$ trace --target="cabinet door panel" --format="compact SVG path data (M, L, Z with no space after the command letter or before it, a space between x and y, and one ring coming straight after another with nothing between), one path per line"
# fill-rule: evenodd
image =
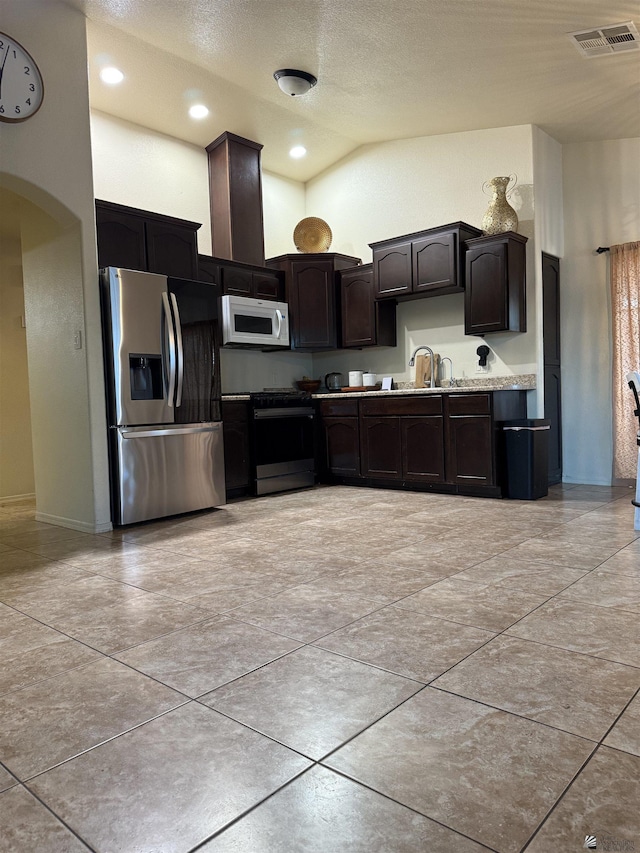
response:
M442 416L433 416L418 418L400 418L401 431L403 476L407 480L437 483L444 482L444 445L443 422Z
M227 401L222 403L225 471L225 479L226 489L229 490L248 487L250 483L250 452L249 437L248 404L243 402Z
M342 317L343 328L342 341L342 347L357 347L370 346L376 343L375 311L373 291L373 274L371 269L360 274L349 274L343 275L341 283Z
M457 285L456 265L457 235L450 233L415 241L413 245L413 291L433 290Z
M508 329L507 314L507 293L505 247L501 245L491 249L470 250L467 255L467 284L465 294L465 333L470 334L479 334Z
M411 241L390 246L377 248L373 250L374 281L376 298L406 294L412 291L412 266Z
M253 272L253 294L255 298L276 301L283 301L284 293L284 288L281 281L281 276L276 273L262 272Z
M456 484L475 485L495 485L495 469L492 434L492 419L490 415L480 415L478 416L457 416L449 418L449 462L448 481Z
M555 366L544 366L544 417L550 420L549 441L549 467L548 472L549 484L559 483L562 479L562 437L561 414L561 377L560 368Z
M213 257L204 255L198 255L198 280L213 284L219 284L220 280L220 269L217 262Z
M399 479L402 475L402 468L399 418L361 418L362 475L375 478Z
M112 266L135 270L148 271L146 257L144 221L142 218L124 213L108 211L96 205L97 244L98 250L98 266L103 267Z
M345 476L360 476L360 461L358 420L355 416L351 418L323 418L323 424L325 437L326 467L333 474Z
M291 264L291 279L290 300L293 306L291 312L293 329L292 330L293 343L296 348L337 348L336 314L335 307L335 281L332 263L324 263L300 261Z
M233 295L247 297L252 297L252 272L247 269L224 266L222 269L222 286L224 295Z
M543 333L544 361L545 365L560 366L560 262L558 258L542 253L543 301Z
M163 223L159 221L147 221L145 225L147 250L148 271L188 279L197 279L198 273L197 248L197 241L196 232L186 227L170 223Z

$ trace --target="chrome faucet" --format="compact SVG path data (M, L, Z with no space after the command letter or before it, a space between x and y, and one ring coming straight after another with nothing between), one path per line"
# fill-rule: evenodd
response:
M453 367L451 358L447 357L445 357L441 359L441 364L442 364L446 361L448 361L450 365L450 370L449 387L454 387ZM443 372L444 374L444 370L443 368Z
M433 351L430 347L426 346L418 346L414 351L411 357L409 362L409 366L412 367L415 365L415 357L417 353L421 350L425 350L429 353L431 357L430 362L430 387L435 388L434 362L434 355Z

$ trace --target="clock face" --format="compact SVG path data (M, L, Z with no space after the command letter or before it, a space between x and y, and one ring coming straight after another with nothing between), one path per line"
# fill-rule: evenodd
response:
M41 106L44 94L43 81L38 67L27 51L14 39L0 32L0 121L17 122L30 118Z

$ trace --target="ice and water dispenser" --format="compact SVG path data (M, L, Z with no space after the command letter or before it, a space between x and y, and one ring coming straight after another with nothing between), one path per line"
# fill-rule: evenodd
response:
M162 359L160 355L129 354L129 360L131 400L140 400L163 399L164 395L162 376Z

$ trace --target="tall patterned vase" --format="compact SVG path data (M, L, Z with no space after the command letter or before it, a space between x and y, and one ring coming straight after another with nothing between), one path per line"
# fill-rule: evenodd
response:
M506 192L512 176L508 177L495 177L487 182L482 186L492 189L493 197L485 214L482 221L482 228L485 235L493 235L509 231L517 232L518 224L518 215L507 199Z

